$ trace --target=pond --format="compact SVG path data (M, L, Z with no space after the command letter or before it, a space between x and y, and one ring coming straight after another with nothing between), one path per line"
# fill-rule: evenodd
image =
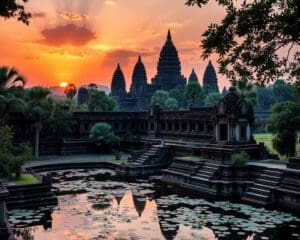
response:
M58 206L41 207L34 209L17 209L9 211L9 220L17 239L55 240L122 239L185 239L226 239L235 240L300 239L300 219L294 215L278 211L272 211L243 204L233 203L225 201L209 201L187 193L177 187L163 183L158 180L152 179L123 180L116 177L114 172L109 170L68 170L51 172L53 180L53 190L58 198Z

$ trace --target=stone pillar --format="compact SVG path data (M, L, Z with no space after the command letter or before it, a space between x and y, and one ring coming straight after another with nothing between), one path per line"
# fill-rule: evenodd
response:
M236 140L239 141L240 141L240 126L241 128L240 124L236 124L235 131Z
M214 132L216 141L219 141L220 140L219 135L219 126L218 122L215 126Z
M187 132L188 132L192 131L190 129L190 121L187 121Z
M247 141L250 141L251 139L251 129L249 123L247 124L246 133Z
M175 120L172 120L172 132L175 132Z
M199 133L199 121L196 121L195 126L195 132L198 133Z
M204 122L204 133L207 133L208 131L207 122ZM216 139L217 139L217 138L216 137Z

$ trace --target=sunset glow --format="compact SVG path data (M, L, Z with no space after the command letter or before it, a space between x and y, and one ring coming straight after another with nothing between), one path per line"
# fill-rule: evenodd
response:
M0 34L1 38L0 51L0 60L2 65L15 66L28 80L28 86L39 85L49 86L58 85L67 79L77 86L93 82L99 84L110 86L113 71L119 61L126 77L127 90L131 82L132 71L138 55L142 56L146 67L149 83L155 74L160 50L165 41L167 30L171 29L174 41L179 53L182 66L182 72L187 78L193 67L202 81L204 70L208 62L201 59L201 50L200 46L201 35L211 22L218 22L224 17L224 10L213 2L202 9L195 7L187 7L184 0L169 0L165 1L157 0L146 1L126 0L91 0L87 1L81 0L65 1L57 0L31 0L26 3L26 7L33 15L29 27L12 19L8 20L0 19ZM229 82L219 73L220 89ZM216 56L212 56L213 63L217 68ZM158 8L163 14L156 14Z
M61 82L60 85L60 87L64 88L68 86L68 83L66 82Z

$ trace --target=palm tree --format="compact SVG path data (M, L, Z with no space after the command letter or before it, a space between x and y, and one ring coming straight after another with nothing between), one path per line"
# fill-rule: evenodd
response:
M23 90L24 85L25 87L26 82L25 78L17 72L17 70L13 68L5 67L7 66L4 66L0 67L0 122L4 122L5 121L5 117L7 113L13 110L24 110L26 106L25 102L18 96L15 95L16 90L21 90L17 88L21 88L22 92Z
M43 124L43 122L47 119L51 118L54 108L54 103L52 99L48 96L52 93L49 90L41 87L35 87L27 91L27 102L29 111L28 115L30 118L34 123L33 125L35 130L35 158L38 159L39 157L39 146L40 132L42 128Z
M21 75L18 72L15 68L10 68L5 66L1 66L3 67L0 67L0 89L9 88L19 83L23 87L25 86L26 82L25 78Z
M257 95L255 91L254 90L254 85L249 82L248 79L240 79L242 80L238 80L232 81L232 85L236 88L237 93L241 98L254 107L257 103Z

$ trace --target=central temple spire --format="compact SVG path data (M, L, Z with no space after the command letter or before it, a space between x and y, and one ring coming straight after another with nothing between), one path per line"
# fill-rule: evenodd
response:
M157 86L161 89L167 91L177 88L183 90L186 83L186 79L182 76L181 71L181 63L178 54L178 52L172 40L171 32L172 31L168 30L167 39L160 53L160 57L158 62L157 71L157 75L152 79L152 83Z
M168 31L167 37L167 41L172 41L172 38L170 28Z

